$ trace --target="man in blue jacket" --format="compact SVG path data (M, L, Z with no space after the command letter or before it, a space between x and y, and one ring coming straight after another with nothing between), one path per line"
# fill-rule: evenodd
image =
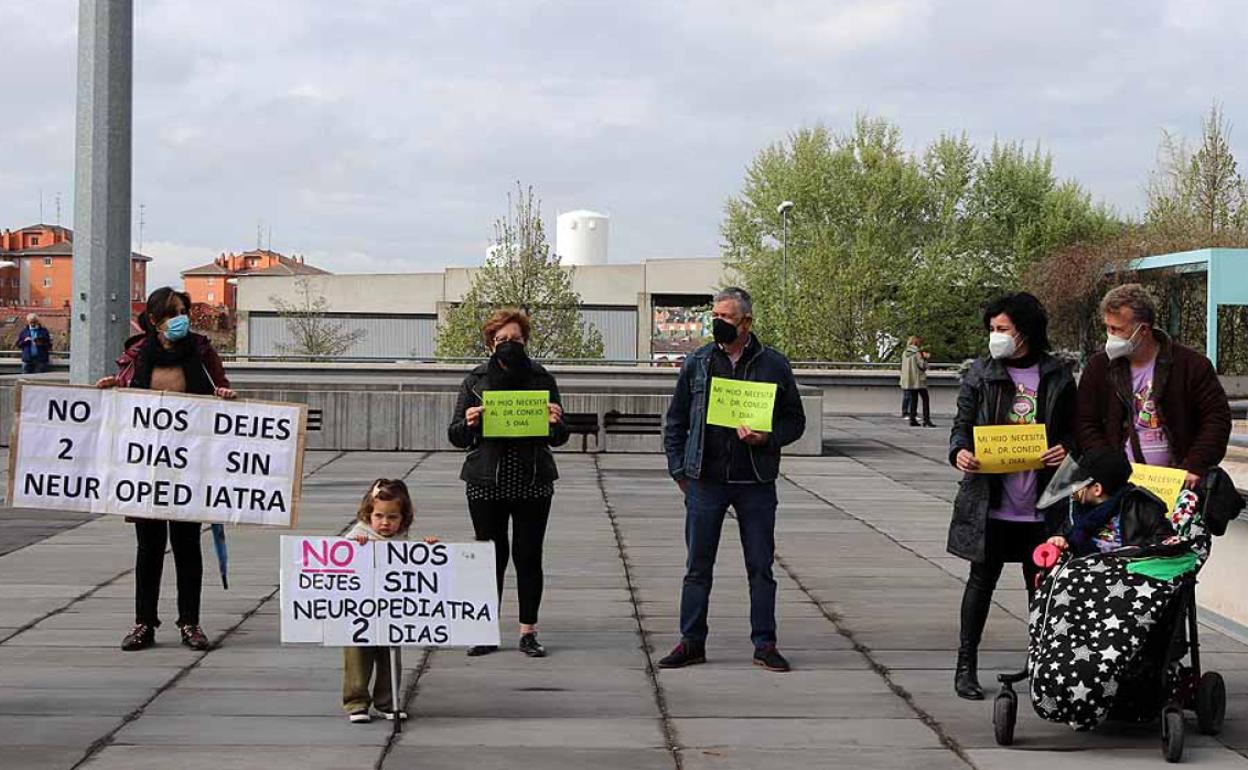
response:
M789 664L776 648L775 583L772 571L777 500L775 481L779 473L781 448L801 438L805 428L805 416L790 365L782 354L765 346L752 332L752 301L745 289L725 288L714 297L713 316L713 342L698 349L685 360L665 418L664 443L670 473L685 495L687 563L680 605L681 642L658 665L662 668L677 668L705 662L705 646L712 577L724 520L729 505L735 511L744 552L749 585L754 663L772 671L789 671ZM707 402L713 377L776 384L772 433L760 433L742 425L734 429L707 424Z
M17 346L21 352L22 368L22 374L29 374L47 372L52 344L50 335L47 329L43 327L37 315L33 313L27 316L27 326L18 334Z

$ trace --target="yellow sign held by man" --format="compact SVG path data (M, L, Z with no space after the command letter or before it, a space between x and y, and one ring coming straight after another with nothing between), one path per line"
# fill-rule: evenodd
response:
M1160 498L1170 509L1175 505L1186 481L1187 470L1133 463L1132 468L1133 472L1130 481L1137 486L1146 489Z
M777 385L773 383L754 382L727 378L712 377L707 414L707 424L736 429L743 425L757 432L770 433L772 429L772 421Z

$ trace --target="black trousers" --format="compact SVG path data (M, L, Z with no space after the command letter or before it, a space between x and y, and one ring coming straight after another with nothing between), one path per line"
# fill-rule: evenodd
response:
M1029 600L1035 591L1035 578L1039 572L1031 557L1033 549L1048 538L1047 526L1042 522L1030 523L989 519L986 528L985 558L984 562L972 562L961 605L961 623L960 640L962 647L968 651L977 649L982 637L996 585L1006 563L1020 562Z
M542 555L544 541L551 505L550 496L532 499L514 500L469 500L468 505L477 541L492 541L495 545L497 586L501 604L505 576L509 558L514 557L518 589L519 623L527 625L536 625L544 586ZM509 544L509 519L512 523L510 544Z
M909 397L907 404L907 409L904 413L912 422L917 421L917 412L918 402L921 397L922 403L923 422L927 423L931 422L930 407L930 398L928 388L922 388L905 391Z
M136 520L134 524L138 543L135 568L136 584L136 623L159 627L158 608L166 545L171 543L177 576L178 625L199 625L203 567L201 547L201 524L197 522L182 522L158 520Z

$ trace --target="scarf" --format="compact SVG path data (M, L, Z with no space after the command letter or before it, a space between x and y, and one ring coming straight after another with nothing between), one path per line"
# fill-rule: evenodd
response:
M144 341L135 365L135 373L130 387L146 389L150 389L153 369L161 367L180 367L184 373L187 394L213 395L215 387L208 374L199 354L199 348L195 337L191 335L173 344L171 348L164 348L156 334L149 334Z
M526 358L522 365L504 368L498 360L497 356L491 356L487 364L486 379L489 390L528 390L534 378L531 359Z

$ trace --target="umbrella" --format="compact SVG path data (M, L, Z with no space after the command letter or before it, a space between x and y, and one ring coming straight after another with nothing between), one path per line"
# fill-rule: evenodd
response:
M212 523L211 528L215 548L217 556L223 588L228 591L228 580L227 576L228 558L228 553L224 527L221 523Z

